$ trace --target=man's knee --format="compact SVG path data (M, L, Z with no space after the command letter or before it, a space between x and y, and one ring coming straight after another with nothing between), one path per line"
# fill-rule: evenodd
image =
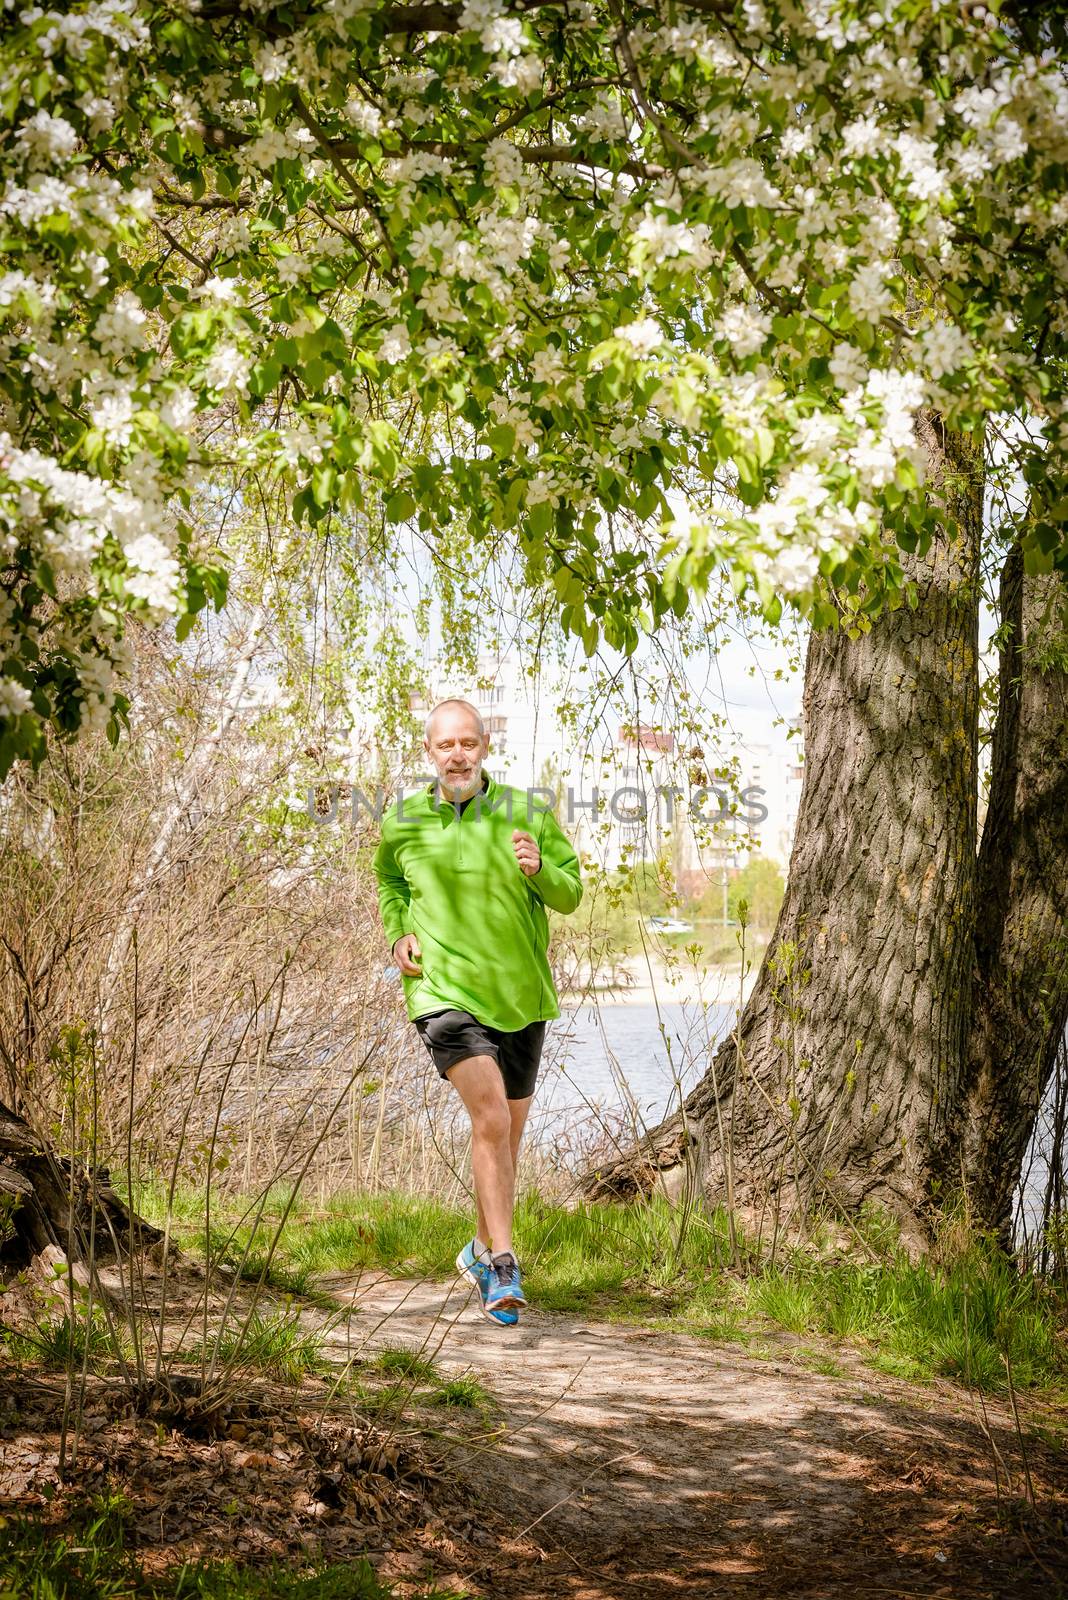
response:
M507 1144L510 1138L511 1124L508 1106L502 1090L500 1097L488 1095L469 1106L470 1118L474 1135L490 1142Z
M470 1057L448 1069L448 1079L461 1094L468 1112L475 1136L492 1141L508 1141L511 1127L511 1115L498 1065L493 1056Z

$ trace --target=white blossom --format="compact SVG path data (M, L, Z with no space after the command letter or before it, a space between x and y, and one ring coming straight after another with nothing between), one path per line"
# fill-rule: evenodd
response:
M197 413L197 400L192 391L183 386L174 389L160 408L160 415L163 422L177 432L186 433Z
M966 125L973 127L987 127L1002 105L1008 102L1004 92L991 87L981 88L977 85L970 85L958 93L952 103L952 108Z
M493 63L490 69L491 74L503 88L515 88L524 98L530 95L541 85L543 78L543 71L541 62L537 56L531 53L506 56Z
M502 0L466 0L458 16L458 25L461 30L480 32L501 14L503 10Z
M198 293L200 298L222 305L242 303L244 297L242 283L236 278L222 278L218 276L211 276L199 288Z
M628 123L618 98L613 94L602 91L594 99L591 105L572 121L575 131L590 134L595 138L612 141L627 137Z
M77 135L75 129L65 118L54 116L42 109L37 111L18 131L17 140L32 160L61 160L72 156L77 146Z
M877 261L860 266L850 284L848 292L849 305L856 315L870 322L877 322L891 308L893 301L892 293L885 284L884 274L887 269L886 263Z
M525 495L525 503L529 506L545 503L556 506L561 503L562 491L555 474L551 472L540 471L526 484Z
M453 299L448 283L441 278L427 280L417 298L417 305L437 322L454 322L462 320L463 314Z
M145 533L125 546L124 553L128 566L133 569L125 577L126 588L132 594L144 600L154 609L171 612L177 610L178 598L179 567L177 561L161 540L151 533Z
M0 308L10 306L18 296L24 294L30 295L34 293L36 288L35 280L24 272L16 270L5 273L0 279Z
M875 488L884 487L893 481L897 469L898 453L891 441L877 429L866 427L861 429L857 442L849 452L848 460L862 478Z
M131 350L143 344L146 318L143 308L130 292L124 291L96 320L92 329L92 335L103 354L121 359Z
M1016 119L1006 116L1000 116L992 125L985 137L985 141L998 163L1006 163L1019 159L1027 153L1028 143L1024 130Z
M291 157L293 153L289 138L285 132L277 128L266 128L243 148L242 154L245 162L266 171L271 169L277 161Z
M290 63L285 51L269 44L264 44L253 54L253 67L263 83L278 82L287 76L290 70Z
M729 306L715 324L715 331L718 336L727 340L738 358L743 359L759 351L762 347L771 330L771 316L747 304Z
M224 392L247 392L249 380L250 365L247 359L237 346L231 342L224 342L214 349L204 369L204 377L208 386Z
M537 351L534 355L530 372L535 382L554 385L567 375L567 369L556 349L546 348Z
M884 257L898 242L901 232L901 224L897 211L888 202L879 200L873 203L863 225L862 232L863 243L867 250L877 257Z
M435 335L423 340L421 347L421 353L428 369L443 368L457 359L461 354L461 349L455 340L448 336L439 336Z
M283 463L289 467L296 467L302 458L314 466L322 461L324 453L324 443L303 418L299 427L282 431L280 456Z
M794 436L799 452L804 455L810 455L817 459L823 459L838 442L840 437L838 425L832 415L825 411L815 411L809 415L798 420L794 428Z
M704 176L703 185L708 192L721 198L730 207L776 206L781 198L779 191L769 182L760 163L751 157L738 157L720 166L708 169Z
M635 354L641 356L648 355L662 344L664 340L663 330L655 319L647 317L616 327L615 336L625 342Z
M109 98L91 93L85 93L76 100L75 104L82 110L88 121L90 135L94 135L104 131L113 123L115 115L115 103Z
M975 356L974 347L966 335L953 323L941 321L930 326L923 333L922 340L925 368L930 376L937 379L957 370Z
M30 691L17 681L9 677L0 677L0 717L15 718L32 709L32 699Z
M657 262L697 270L709 264L713 255L707 244L708 227L704 223L693 226L681 221L671 222L665 216L647 210L635 232L635 252L638 257L651 258Z
M493 184L499 187L509 187L519 182L524 166L523 158L513 142L503 137L499 137L489 141L484 148L482 157L484 167Z
M298 252L292 251L277 258L275 262L275 268L278 279L281 284L290 286L298 282L311 271L313 263Z
M762 569L775 589L784 594L797 597L809 590L819 570L819 555L817 551L803 544L793 543L783 546L775 556L761 563Z
M479 219L478 226L482 245L490 259L505 273L513 273L529 256L538 236L538 223L536 218L529 216L509 216L495 211L486 213Z
M829 492L827 487L815 465L807 463L789 471L780 486L779 495L786 503L794 503L811 514L815 513L827 500Z
M251 248L252 238L248 220L244 215L226 217L220 224L216 236L216 243L221 253L241 253Z
M345 105L345 113L347 120L360 132L370 137L375 137L380 133L382 125L382 114L377 107L356 96L352 96Z
M408 243L408 249L416 265L433 266L447 253L454 249L460 231L458 222L435 219L417 227Z
M405 359L411 351L411 344L407 327L402 323L396 323L387 331L377 351L378 359L390 365L396 364Z
M525 450L537 440L537 430L527 408L532 398L521 389L513 396L495 395L489 403L489 409L495 421L514 430L516 447Z
M28 228L44 218L57 214L77 214L78 208L76 192L72 185L52 174L35 176L29 187L9 185L0 198L0 214L11 216Z
M519 18L499 16L491 21L482 29L480 38L483 48L490 54L516 56L522 52L524 41L523 23Z
M868 374L868 364L862 352L855 347L840 341L835 346L829 365L829 371L837 387L847 391L864 382Z
M108 281L110 274L110 266L106 257L98 253L88 255L81 264L85 275L85 292L88 298L93 299Z
M885 144L886 136L880 124L874 117L866 116L849 123L843 128L841 137L843 150L847 156L870 156L880 153Z
M103 395L90 410L90 419L94 427L100 430L109 445L115 448L124 448L130 441L132 434L134 407L132 396L128 391L119 390L113 393Z
M913 416L925 402L925 390L923 378L917 373L891 368L871 370L867 380L865 394L866 401L877 400L883 408L884 417L883 426L885 434L897 448L904 449L913 443Z
M937 199L947 188L947 176L938 164L936 147L931 140L917 137L904 131L893 138L892 147L898 155L901 170L909 179L907 186L909 194L918 200Z

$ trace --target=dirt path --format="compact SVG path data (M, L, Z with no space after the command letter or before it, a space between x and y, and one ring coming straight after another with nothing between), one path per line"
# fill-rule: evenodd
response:
M528 1310L517 1329L497 1329L478 1313L465 1286L364 1276L358 1281L335 1276L322 1284L355 1311L332 1335L333 1352L399 1344L432 1357L445 1375L473 1374L498 1400L508 1435L494 1448L455 1447L453 1462L500 1527L513 1530L469 1581L473 1593L611 1600L626 1596L857 1596L1048 1597L1061 1592L1066 1481L1063 1456L1032 1438L1027 1451L1041 1515L1026 1510L1021 1444L1005 1407L987 1402L986 1423L1002 1458L1000 1523L991 1449L980 1413L960 1389L909 1386L881 1377L836 1350L846 1374L827 1378L792 1363L789 1341L775 1360L756 1359L737 1347Z

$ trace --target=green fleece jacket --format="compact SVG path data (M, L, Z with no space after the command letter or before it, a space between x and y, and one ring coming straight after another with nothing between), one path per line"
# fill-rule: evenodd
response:
M548 927L546 908L570 914L580 902L582 891L577 856L550 811L530 801L526 791L499 784L487 776L486 787L458 816L454 806L444 800L435 808L434 787L404 796L386 812L374 861L383 926L390 948L406 933L415 933L421 950L422 976L402 978L409 1018L443 1009L458 1009L501 1031L517 1031L533 1021L559 1017L559 1005L547 957ZM514 828L530 833L538 843L542 863L536 875L523 875L511 842Z

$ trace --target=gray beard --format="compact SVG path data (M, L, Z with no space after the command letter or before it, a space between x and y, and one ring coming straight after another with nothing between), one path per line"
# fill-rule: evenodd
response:
M483 767L480 763L474 774L467 780L463 791L456 793L451 789L449 780L439 775L438 782L443 797L455 804L478 793L482 786L483 778Z

